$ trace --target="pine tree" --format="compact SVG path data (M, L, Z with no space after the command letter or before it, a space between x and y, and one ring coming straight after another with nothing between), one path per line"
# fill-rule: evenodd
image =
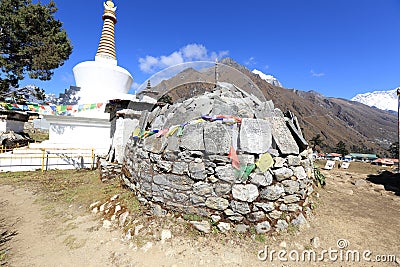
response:
M60 21L55 19L54 15L57 10L55 3L51 0L48 5L42 5L39 0L38 4L33 4L31 0L0 0L0 95L9 91L12 86L18 88L19 81L23 79L27 74L31 79L50 80L53 74L53 70L61 66L69 57L72 52L72 46Z

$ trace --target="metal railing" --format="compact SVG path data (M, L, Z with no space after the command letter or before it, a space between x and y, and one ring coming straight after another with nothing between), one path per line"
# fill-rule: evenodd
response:
M64 165L78 169L85 168L95 169L95 148L42 148L8 149L1 145L0 150L0 170L22 167L27 167L24 169L29 169L29 167L36 167L40 168L42 172L46 171L52 167L57 167L62 168Z

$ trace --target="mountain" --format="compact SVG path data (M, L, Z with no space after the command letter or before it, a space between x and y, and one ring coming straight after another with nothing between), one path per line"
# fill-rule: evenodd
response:
M359 102L369 106L379 108L377 109L396 111L398 110L398 104L397 89L392 89L394 90L382 91L376 91L362 94L358 94L350 100Z
M261 79L262 79L275 86L283 87L281 83L280 83L278 79L271 75L268 75L256 69L255 69L251 72L258 75L259 75Z
M350 152L373 152L383 156L388 156L387 149L392 143L397 141L397 116L389 112L377 109L357 102L344 99L327 97L314 91L307 92L294 89L287 89L272 85L253 72L229 58L223 58L218 68L219 72L219 81L229 82L261 99L272 100L275 106L284 112L291 111L298 119L306 140L310 140L318 134L320 134L325 144L322 148L324 152L333 152L336 145L339 141L343 141ZM193 69L187 69L175 76L162 82L150 90L159 92L159 98L168 87L168 94L173 102L198 94L213 90L214 72L214 67L201 71Z

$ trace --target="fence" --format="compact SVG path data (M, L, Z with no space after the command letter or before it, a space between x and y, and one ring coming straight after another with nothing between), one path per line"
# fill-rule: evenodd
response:
M1 147L0 162L0 171L29 171L42 169L40 170L43 172L50 169L75 169L88 168L93 169L95 166L95 148L23 148L10 150L3 147Z

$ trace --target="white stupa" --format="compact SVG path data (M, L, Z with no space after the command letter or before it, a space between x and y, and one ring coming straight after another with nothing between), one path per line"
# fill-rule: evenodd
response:
M112 99L134 99L134 95L128 94L129 91L133 82L133 79L130 73L125 69L117 65L114 34L115 25L117 21L115 12L117 8L115 7L113 2L110 0L104 3L104 13L102 17L104 22L99 45L94 61L87 61L80 63L73 68L74 77L77 86L81 88L78 94L79 100L79 104L106 103Z

